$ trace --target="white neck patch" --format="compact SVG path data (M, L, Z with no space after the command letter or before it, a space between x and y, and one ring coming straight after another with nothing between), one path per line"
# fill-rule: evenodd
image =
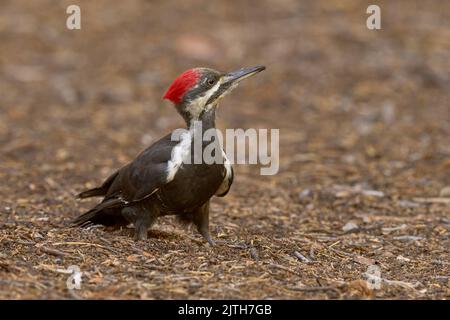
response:
M193 134L190 130L181 134L180 138L180 142L174 147L171 153L171 158L168 162L167 173L167 177L166 181L168 182L172 181L179 168L182 164L186 157L190 156L190 148Z

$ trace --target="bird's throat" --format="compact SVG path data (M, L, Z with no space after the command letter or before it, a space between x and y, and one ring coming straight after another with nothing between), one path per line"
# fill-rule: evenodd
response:
M187 122L187 127L190 129L194 128L195 126L201 123L202 130L204 131L213 128L215 128L216 107L211 107L213 108L205 109L199 114L198 118L193 118L189 117L185 118L186 124Z

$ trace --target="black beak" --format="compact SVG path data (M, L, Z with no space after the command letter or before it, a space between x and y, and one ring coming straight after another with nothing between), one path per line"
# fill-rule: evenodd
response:
M223 75L221 84L217 91L211 96L205 105L208 105L215 102L236 87L240 81L264 70L265 70L265 66L254 66L256 67L243 68Z
M264 70L265 70L265 66L257 66L253 67L244 68L225 74L223 78L223 85L229 85L235 83L237 83L244 79L254 75Z

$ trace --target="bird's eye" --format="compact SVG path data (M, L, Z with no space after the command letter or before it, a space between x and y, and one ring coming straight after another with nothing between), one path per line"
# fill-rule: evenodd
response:
M215 80L214 79L210 79L208 80L207 81L208 85L212 86L215 82Z

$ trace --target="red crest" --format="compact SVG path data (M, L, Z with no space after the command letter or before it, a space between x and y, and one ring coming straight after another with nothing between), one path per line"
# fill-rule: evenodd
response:
M183 98L186 92L196 84L200 76L200 72L195 69L191 69L186 71L177 77L173 82L163 97L163 99L167 99L171 101L176 104L180 103Z

